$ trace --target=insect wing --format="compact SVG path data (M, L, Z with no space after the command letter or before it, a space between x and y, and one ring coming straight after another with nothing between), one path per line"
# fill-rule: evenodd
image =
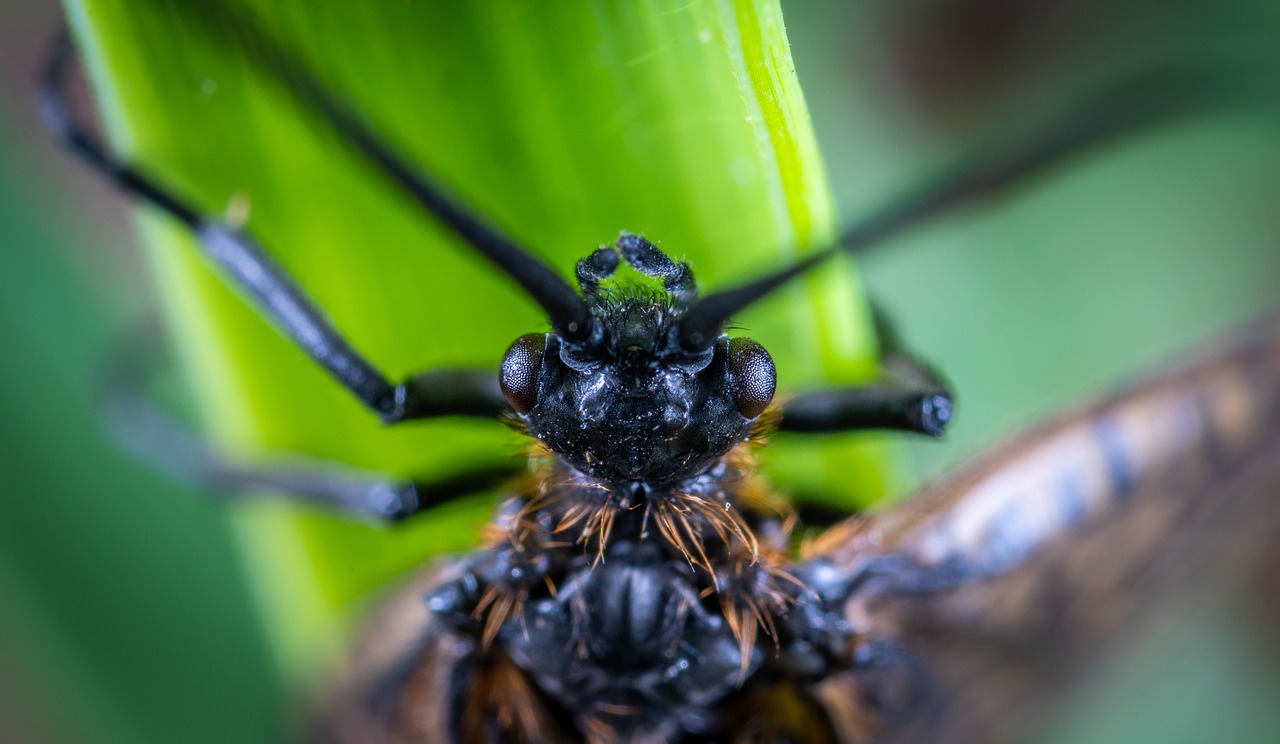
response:
M1196 605L1237 603L1256 614L1267 610L1250 597L1259 580L1274 582L1280 519L1275 495L1280 486L1280 325L1274 320L1227 350L1065 418L993 452L898 507L867 521L845 523L820 539L814 551L867 578L848 607L850 621L877 658L858 672L823 683L825 700L836 700L837 714L854 703L832 690L852 690L878 710L887 740L915 742L1010 741L1025 737L1095 665L1170 612Z
M1041 728L1084 684L1093 684L1109 669L1107 660L1162 629L1171 620L1186 625L1188 611L1205 604L1221 605L1230 613L1256 615L1261 609L1250 595L1271 565L1270 585L1274 587L1275 539L1280 532L1280 514L1274 499L1280 484L1280 448L1273 443L1256 461L1201 490L1166 481L1142 501L1118 510L1073 538L1056 541L1025 564L1003 576L928 601L907 598L886 609L915 653L920 656L933 688L924 691L926 711L889 739L909 742L1016 741ZM1195 669L1182 666L1179 673L1195 674Z

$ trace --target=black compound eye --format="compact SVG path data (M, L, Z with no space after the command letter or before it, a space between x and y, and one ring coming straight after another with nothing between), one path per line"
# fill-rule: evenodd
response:
M758 343L748 338L732 338L728 346L728 359L734 403L742 415L748 418L754 418L760 415L771 402L776 386L776 369L770 354Z
M508 349L501 364L500 381L501 391L508 402L519 414L527 414L537 402L537 388L546 340L546 333L531 333L519 337Z

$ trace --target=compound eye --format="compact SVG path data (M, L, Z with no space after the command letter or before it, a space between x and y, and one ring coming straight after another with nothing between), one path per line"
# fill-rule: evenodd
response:
M519 337L508 349L501 364L500 381L501 391L508 402L519 414L527 414L537 402L537 387L546 341L546 333L531 333Z
M754 418L760 415L771 402L776 386L776 370L771 355L758 343L748 338L733 338L728 343L728 364L731 375L731 383L734 402L740 413L747 418Z

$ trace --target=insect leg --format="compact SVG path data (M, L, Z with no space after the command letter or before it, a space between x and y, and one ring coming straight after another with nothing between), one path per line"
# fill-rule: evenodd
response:
M126 405L122 400L111 405L112 427L129 451L158 469L181 480L222 493L249 494L260 491L280 494L296 502L337 510L366 519L395 522L448 502L496 487L515 472L515 468L479 467L437 480L401 479L391 475L362 470L343 464L293 456L277 463L246 465L231 460L153 404Z
M414 480L358 469L349 465L299 456L287 456L266 464L243 464L229 458L179 421L147 394L148 365L133 344L126 343L109 366L104 393L104 408L112 431L130 453L175 478L222 493L249 494L259 491L277 492L302 503L334 509L375 521L397 521L452 500L494 488L517 471L516 466L497 463L473 468L436 480Z
M952 414L952 402L945 389L915 385L910 379L888 374L864 386L813 391L794 397L784 405L780 431L817 433L873 429L909 431L937 437L943 434ZM901 360L904 365L915 360Z
M818 433L870 429L902 430L937 437L943 434L952 417L954 401L946 383L934 369L904 350L895 331L882 311L873 304L873 309L880 346L881 372L875 380L860 386L812 391L798 395L785 402L779 427L783 431Z
M45 124L70 150L123 191L157 207L187 227L197 239L205 256L222 270L293 341L387 423L420 418L454 415L493 417L508 409L499 389L496 374L482 375L470 370L439 370L420 374L395 387L341 335L328 318L274 260L244 232L201 212L162 184L108 153L100 141L72 116L63 91L66 69L74 49L66 36L55 47L42 80L40 104Z

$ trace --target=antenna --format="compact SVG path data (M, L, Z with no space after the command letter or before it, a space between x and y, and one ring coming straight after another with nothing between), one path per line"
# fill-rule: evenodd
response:
M924 187L893 201L853 226L837 243L760 278L702 297L681 320L678 342L688 351L698 351L711 347L731 317L800 275L840 253L859 254L932 217L1025 183L1025 177L1044 174L1051 168L1120 137L1191 114L1262 101L1278 92L1274 81L1263 79L1248 59L1207 66L1192 60L1143 72L1111 86L1031 132L1035 134L991 145Z

